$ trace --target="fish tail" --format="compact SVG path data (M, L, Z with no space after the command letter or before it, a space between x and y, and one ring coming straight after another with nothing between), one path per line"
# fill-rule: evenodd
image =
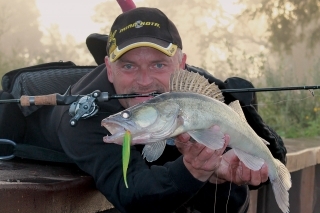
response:
M289 211L289 195L288 191L291 187L291 177L290 173L286 167L283 163L276 159L273 160L275 160L276 168L277 171L275 177L270 177L270 179L277 204L282 211L284 213L288 213Z

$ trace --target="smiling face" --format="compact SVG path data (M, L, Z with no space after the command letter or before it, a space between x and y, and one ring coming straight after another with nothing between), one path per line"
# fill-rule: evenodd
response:
M178 51L174 56L170 57L153 48L147 47L140 47L131 50L124 54L116 62L109 62L108 57L105 58L109 81L114 85L117 94L130 94L132 93L145 94L154 92L161 93L169 91L169 82L170 76L174 71L185 68L186 55ZM151 98L152 97L135 97L137 98L123 99L119 100L123 107L127 108L142 102Z

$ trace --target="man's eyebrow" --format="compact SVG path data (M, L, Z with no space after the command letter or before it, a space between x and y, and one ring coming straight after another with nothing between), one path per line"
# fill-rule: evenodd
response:
M150 61L153 63L166 63L171 62L171 60L166 58L159 58L161 59L157 59Z
M117 60L121 63L134 63L134 62L128 59L125 59L121 57L122 58L120 58Z
M157 59L152 61L153 63L166 62L166 60L162 59Z

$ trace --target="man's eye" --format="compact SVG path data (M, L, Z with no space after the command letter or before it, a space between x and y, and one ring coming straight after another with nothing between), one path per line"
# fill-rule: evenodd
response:
M156 66L154 67L159 68L163 68L164 64L158 63L154 65Z
M130 69L133 68L132 64L128 64L124 65L125 70L126 69Z

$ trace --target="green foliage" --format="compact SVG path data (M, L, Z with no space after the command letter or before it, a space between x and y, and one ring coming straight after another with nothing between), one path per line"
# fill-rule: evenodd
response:
M311 137L320 135L320 98L319 91L310 91L301 90L299 91L265 92L257 94L259 102L259 111L265 122L276 130L282 137L288 138ZM311 85L317 85L320 81L320 58L319 61L315 67L304 73L295 73L292 69L288 68L288 64L283 63L276 69L269 69L265 71L264 76L265 82L261 82L261 86L274 87L298 85L303 86L305 85L306 79L312 79ZM314 96L310 93L314 92Z
M278 134L285 138L291 138L312 137L320 135L320 90L313 91L301 90L294 90L291 91L257 92L259 113L266 124L273 128ZM297 70L293 65L291 57L277 55L278 57L275 62L270 59L275 57L275 55L266 55L262 54L250 55L245 52L241 55L237 55L230 52L227 61L230 70L227 74L229 77L236 76L249 80L254 84L256 88L271 87L287 87L296 86L319 85L320 79L320 58L311 66L305 70Z

